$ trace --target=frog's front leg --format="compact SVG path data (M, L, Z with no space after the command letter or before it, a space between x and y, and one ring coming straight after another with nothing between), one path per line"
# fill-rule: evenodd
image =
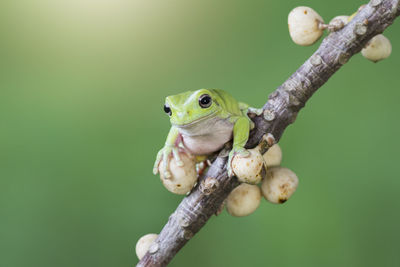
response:
M246 157L250 154L244 147L247 141L249 136L250 126L250 120L246 117L242 116L244 117L241 117L235 122L233 130L233 147L230 153L229 154L227 170L229 176L233 176L232 166L231 166L233 158L233 157L237 155L242 157Z
M169 170L169 161L171 153L172 153L175 159L178 166L183 166L183 163L179 156L178 145L180 141L180 136L179 132L177 128L173 126L170 130L166 140L165 146L158 152L155 163L154 162L153 173L157 175L158 171L160 162L163 161L163 167L162 171L164 175L167 179L171 177L171 174Z
M241 102L239 102L239 107L244 117L245 116L246 116L250 122L250 129L253 129L255 125L254 126L254 122L251 119L249 115L249 113L253 113L257 115L261 115L263 113L263 109L261 108L257 108L251 107L245 103Z

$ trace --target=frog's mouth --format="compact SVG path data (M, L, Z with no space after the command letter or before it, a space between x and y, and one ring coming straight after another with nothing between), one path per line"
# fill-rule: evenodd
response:
M205 116L195 120L188 123L176 124L178 123L172 123L173 125L178 127L181 128L190 128L190 127L199 123L206 120L216 116L218 111L215 111Z

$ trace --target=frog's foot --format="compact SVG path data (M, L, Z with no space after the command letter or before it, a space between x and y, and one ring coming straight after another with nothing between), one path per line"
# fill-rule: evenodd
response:
M246 157L250 156L250 152L246 150L246 149L242 147L238 147L236 148L234 147L229 154L228 162L227 167L228 176L231 177L235 174L234 173L232 169L232 162L233 158L237 156L242 157Z
M183 166L183 162L180 158L179 153L179 148L175 146L171 146L167 145L159 151L156 158L153 169L153 173L157 175L158 171L162 172L165 178L168 179L171 177L171 173L169 170L169 162L171 155L171 153L176 162L177 166ZM162 170L159 170L159 166L162 161Z
M249 119L250 123L250 129L254 129L255 125L253 121L251 120L256 116L261 115L263 113L263 109L262 108L258 109L258 108L249 107L245 110L244 115Z
M262 108L258 108L248 107L248 112L251 113L255 113L257 115L261 115L263 113L263 109Z

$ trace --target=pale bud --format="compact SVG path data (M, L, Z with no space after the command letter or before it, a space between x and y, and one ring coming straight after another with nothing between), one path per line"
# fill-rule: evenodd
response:
M232 169L235 175L240 182L252 184L256 184L262 181L263 174L263 170L265 174L263 157L260 153L258 147L253 149L248 149L249 156L245 157L241 157L240 155L235 155L232 161Z
M366 58L376 63L377 62L390 56L392 50L392 46L391 45L390 40L383 35L379 34L375 36L367 43L366 47L361 50L362 55Z
M323 33L323 29L319 26L324 22L320 15L316 11L309 7L301 6L295 8L289 13L288 20L289 32L292 39L296 44L303 46L307 46L311 45L317 41Z
M295 173L289 169L281 167L274 167L267 170L267 174L261 186L261 190L264 197L271 203L278 204L286 202L295 191L298 185L298 179Z
M148 234L146 235L141 237L136 244L136 248L135 248L138 259L141 260L145 254L146 254L153 242L157 239L158 235L156 234Z
M271 167L278 166L281 164L282 158L282 151L279 145L277 144L275 144L271 147L270 147L266 153L264 153L263 157L266 164L268 168Z
M261 192L259 187L255 185L251 185L244 183L237 187L231 192L226 200L226 206L228 213L235 217L239 217L246 216L254 212L258 207L260 203L261 199Z
M159 166L160 178L163 184L167 190L171 192L176 194L183 195L187 194L193 187L197 181L196 162L195 158L191 155L181 151L179 151L179 156L182 162L183 162L183 166L178 166L174 157L171 157L169 164L169 170L172 177L166 178L163 171L164 161L161 161Z

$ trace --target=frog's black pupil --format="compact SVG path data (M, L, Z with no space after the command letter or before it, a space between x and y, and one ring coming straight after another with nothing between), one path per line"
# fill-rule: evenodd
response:
M171 111L170 107L166 105L164 105L164 109L165 113L166 113L170 115L171 115L172 112Z
M210 106L211 104L212 99L211 98L209 95L202 95L199 100L199 103L201 107L206 108Z

